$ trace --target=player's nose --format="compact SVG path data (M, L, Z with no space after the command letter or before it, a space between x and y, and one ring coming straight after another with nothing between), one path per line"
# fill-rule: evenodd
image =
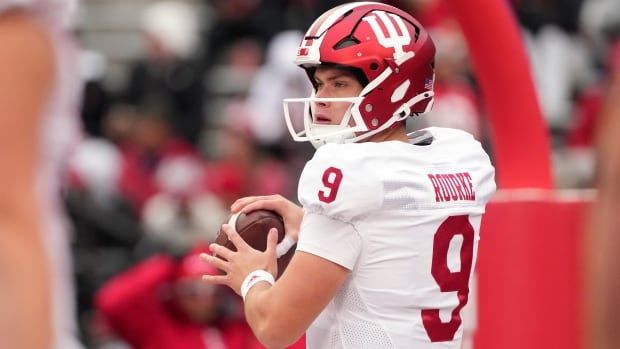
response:
M324 91L326 90L319 89L316 94L316 98L326 98L330 97ZM316 105L321 107L325 108L329 106L329 102L325 101L316 101Z
M329 103L324 101L317 101L316 104L317 109L324 109L328 107L329 105Z

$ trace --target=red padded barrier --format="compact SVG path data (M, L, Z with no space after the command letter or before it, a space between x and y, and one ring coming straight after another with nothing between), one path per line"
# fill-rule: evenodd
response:
M582 231L585 209L591 202L586 195L570 195L549 191L525 192L518 191L504 192L488 205L482 224L478 264L478 326L474 339L475 349L575 349L579 348L582 317L580 313L582 297L581 268Z

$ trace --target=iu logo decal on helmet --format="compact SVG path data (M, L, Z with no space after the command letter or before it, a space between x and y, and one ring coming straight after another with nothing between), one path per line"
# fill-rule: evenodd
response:
M433 102L434 68L435 47L429 34L415 18L400 9L384 4L372 2L355 2L338 6L324 13L310 26L298 48L295 63L307 72L312 83L315 69L321 65L334 65L358 71L368 81L359 95L348 98L316 98L314 92L309 98L289 98L284 100L284 108L287 126L295 141L310 141L317 147L327 142L355 142L363 140L411 116L426 113L431 109ZM312 111L314 103L323 102L347 102L351 104L340 125L326 128L313 123ZM303 118L303 122L294 122L292 103L303 103L303 108L297 115Z
M387 48L393 48L394 50L393 57L397 59L405 54L403 47L410 44L412 39L410 34L406 27L404 20L400 17L394 14L381 11L376 11L363 18L364 21L368 22L378 41L381 45ZM398 23L398 30L394 24L394 23Z

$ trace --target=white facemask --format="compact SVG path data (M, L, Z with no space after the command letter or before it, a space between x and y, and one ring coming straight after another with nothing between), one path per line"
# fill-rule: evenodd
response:
M309 98L291 98L283 100L285 118L288 129L295 141L309 141L317 148L327 143L342 143L353 142L356 137L356 132L366 132L368 130L359 112L358 107L364 97L330 98L320 98L314 97L314 92ZM341 122L336 125L332 125L315 123L312 116L314 106L317 102L340 103L346 102L351 103L350 107L346 110ZM302 103L303 112L297 108L297 113L291 110L291 105ZM298 122L301 117L303 122Z

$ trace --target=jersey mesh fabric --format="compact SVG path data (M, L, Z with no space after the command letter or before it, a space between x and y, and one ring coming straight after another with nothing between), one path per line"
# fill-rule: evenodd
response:
M342 337L341 342L345 343L346 347L352 348L362 346L366 348L392 348L394 347L385 329L380 326L376 321L360 321L358 322L346 322L342 324ZM368 309L361 297L357 289L352 287L348 287L342 289L334 300L335 307L347 308L354 312L365 313L369 313ZM360 332L365 335L359 336Z

